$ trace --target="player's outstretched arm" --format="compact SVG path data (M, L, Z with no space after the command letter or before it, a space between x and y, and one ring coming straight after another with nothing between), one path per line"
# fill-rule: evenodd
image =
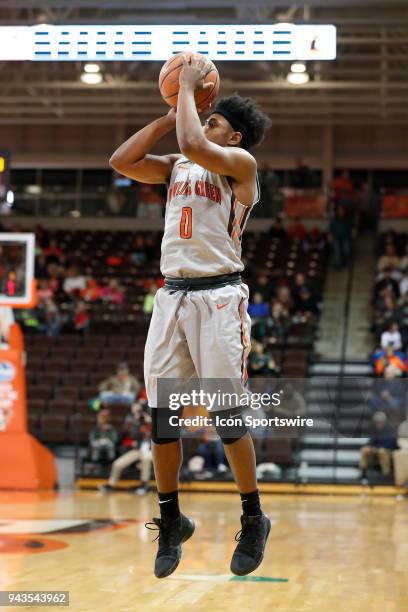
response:
M174 163L180 154L173 154L162 156L156 156L148 153L161 138L175 128L176 122L176 113L174 109L171 109L168 114L156 120L149 124L132 136L126 141L114 152L109 161L110 166L120 173L134 180L145 183L164 183L168 182L172 169Z
M195 89L203 85L203 81L207 68L204 60L198 60L192 59L190 64L183 58L184 65L180 75L180 88L178 98L176 125L177 137L181 153L190 160L215 173L231 177L238 183L253 183L257 168L255 160L252 155L243 149L236 147L223 147L209 141L205 136L201 124L194 97Z

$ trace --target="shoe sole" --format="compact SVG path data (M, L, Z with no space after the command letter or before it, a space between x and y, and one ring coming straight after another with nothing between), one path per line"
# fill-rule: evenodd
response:
M244 576L249 574L256 570L261 564L264 558L264 554L263 553L260 559L256 565L250 570L246 572L237 572L233 571L232 567L230 567L231 572L235 575L240 576ZM269 520L268 524L268 528L267 533L265 539L264 549L265 549L266 545L269 535L271 527L271 524Z
M179 553L174 563L171 567L166 573L159 576L155 574L156 578L160 579L165 578L172 574L177 568L181 560L182 552L181 544L183 544L191 538L195 531L195 524L193 520L189 519L190 524L190 528L189 532L185 535L180 544Z

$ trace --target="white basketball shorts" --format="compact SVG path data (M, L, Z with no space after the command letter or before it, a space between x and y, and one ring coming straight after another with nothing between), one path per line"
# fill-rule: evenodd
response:
M157 292L145 348L144 363L144 375L149 407L157 407L157 384L160 379L189 379L193 378L206 379L232 379L241 381L243 393L247 378L246 361L251 348L250 341L251 320L247 312L249 291L246 284L224 286L217 288L184 292L180 290L162 288Z

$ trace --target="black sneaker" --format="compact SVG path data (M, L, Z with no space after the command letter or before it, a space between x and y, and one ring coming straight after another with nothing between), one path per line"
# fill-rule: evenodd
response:
M151 530L159 530L159 534L155 539L159 538L158 551L155 562L155 566L154 573L157 578L163 578L168 576L174 572L180 562L182 550L181 544L187 541L193 534L195 529L195 525L193 521L182 514L178 518L170 520L164 519L154 518L152 523L146 523L145 527ZM152 528L148 525L156 525Z
M261 563L263 559L265 547L271 526L270 519L264 514L254 516L249 516L241 515L241 521L242 529L236 534L235 539L238 543L233 555L230 566L232 573L239 576L246 575L254 571Z

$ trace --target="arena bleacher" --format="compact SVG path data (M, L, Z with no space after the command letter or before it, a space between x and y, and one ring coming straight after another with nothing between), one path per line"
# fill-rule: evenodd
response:
M87 304L90 320L88 333L64 333L64 329L52 337L33 327L26 327L28 406L30 429L41 441L53 447L60 445L87 446L89 433L95 421L95 414L89 409L89 400L97 395L100 382L114 372L119 362L127 362L132 373L142 381L144 343L149 323L149 315L143 312L143 302L151 284L160 285L161 279L159 270L160 234L156 232L125 232L87 231L55 231L47 237L54 239L64 257L60 266L59 285L53 296L58 308L62 313L72 308L72 304L80 296L67 295L62 289L64 274L71 265L77 266L80 273L103 285L114 277L123 289L125 296L123 304L108 304L98 300ZM327 251L312 250L305 252L299 239L290 241L267 234L248 233L245 237L244 250L247 267L244 277L254 278L260 273L267 275L270 288L288 286L297 273L303 272L318 302L321 298L327 266ZM284 337L264 339L265 348L272 351L279 368L279 375L288 378L302 378L306 377L317 324L316 320L299 320L294 317ZM284 465L292 461L291 446L273 445L269 439L257 447L259 458L265 462L275 461ZM148 243L148 256L145 263L132 263L131 254L137 236L142 236L144 243ZM128 409L118 406L112 412L112 423L119 428Z

